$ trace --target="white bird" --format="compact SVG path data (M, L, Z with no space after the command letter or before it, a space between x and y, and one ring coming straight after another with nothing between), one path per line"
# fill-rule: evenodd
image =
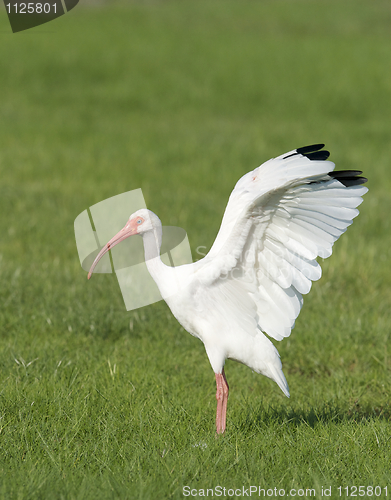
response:
M321 278L321 269L316 257L329 258L334 243L358 215L357 207L368 189L361 185L368 180L360 175L361 171L334 171L334 163L326 161L330 153L322 149L325 145L319 144L294 150L266 162L240 179L232 192L216 239L208 254L198 262L176 267L168 267L161 261L162 223L152 211L143 208L131 215L124 228L103 247L91 267L88 279L103 254L131 235L141 235L143 239L146 265L162 296L179 322L189 333L202 340L215 375L217 388L216 430L218 434L225 432L228 386L223 367L227 358L240 362L275 381L285 395L289 397L289 391L277 349L265 334L277 341L289 336L303 304L302 294L309 293L313 281Z

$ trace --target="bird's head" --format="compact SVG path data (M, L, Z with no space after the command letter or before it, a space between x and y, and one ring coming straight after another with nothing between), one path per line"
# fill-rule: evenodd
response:
M140 209L132 214L124 227L104 246L98 254L93 263L88 274L88 278L89 280L94 269L102 257L112 248L127 238L134 235L142 235L155 229L161 228L161 223L159 218L154 213L147 209Z
M129 231L129 236L134 235L142 235L142 234L152 230L156 227L155 219L159 220L154 213L147 209L140 209L132 214L124 228L120 231Z

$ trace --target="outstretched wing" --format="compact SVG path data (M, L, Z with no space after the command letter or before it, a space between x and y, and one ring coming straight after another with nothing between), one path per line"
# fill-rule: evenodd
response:
M361 185L366 182L360 171L334 171L334 163L327 161L329 154L321 144L297 149L268 161L239 180L230 197L218 235L197 274L202 283L217 288L231 298L231 308L236 309L239 316L245 302L253 313L253 324L276 340L289 336L303 303L302 296L310 291L312 282L321 278L321 268L316 260L318 256L325 258L331 255L333 244L359 214L357 208L368 189Z

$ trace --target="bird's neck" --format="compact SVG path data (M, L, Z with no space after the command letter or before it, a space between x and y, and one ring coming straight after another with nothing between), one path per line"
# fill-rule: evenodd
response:
M160 289L160 281L162 280L166 266L162 261L160 257L160 252L162 241L162 228L161 226L154 229L143 234L144 251L145 257L145 262L149 272L152 277Z
M176 271L175 267L168 266L163 263L160 256L160 252L162 240L162 228L161 226L143 234L144 251L145 255L145 261L148 271L158 287L162 297L166 301L180 289L181 283L177 283Z
M162 241L162 227L156 228L143 234L143 238L145 259L145 260L148 265L148 261L153 260L159 258L160 261L160 252Z

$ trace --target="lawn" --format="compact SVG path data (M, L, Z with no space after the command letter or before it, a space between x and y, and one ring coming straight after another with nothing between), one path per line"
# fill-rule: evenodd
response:
M260 487L252 498L277 497L290 490L332 498L345 498L361 485L366 497L391 498L391 356L389 352L391 315L390 35L390 7L386 0L151 0L80 5L54 22L13 35L4 8L0 14L0 499L178 499L201 494L235 498L234 489ZM312 287L290 338L277 344L292 396L288 400L273 382L234 362L225 363L230 392L226 435L215 439L215 379L202 344L180 327L163 301L128 313L114 275L96 275L90 282L79 264L73 228L74 219L89 206L122 192L141 187L148 207L159 215L164 224L180 226L187 231L194 259L213 244L229 194L239 177L266 160L297 147L324 141L339 169L363 169L370 189L353 225L335 245L333 255L322 263L324 277Z

